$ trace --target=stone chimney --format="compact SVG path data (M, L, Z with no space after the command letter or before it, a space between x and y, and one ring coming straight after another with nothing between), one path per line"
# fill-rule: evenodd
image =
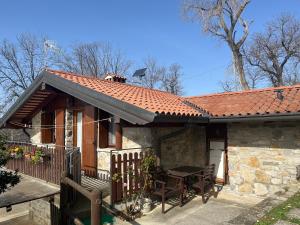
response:
M111 73L107 73L109 74L106 74L105 78L103 79L115 82L124 83L126 83L126 78L122 76L115 74Z

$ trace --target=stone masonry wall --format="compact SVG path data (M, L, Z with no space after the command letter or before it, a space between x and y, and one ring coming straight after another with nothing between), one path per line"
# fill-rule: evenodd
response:
M185 130L179 134L174 135L167 139L162 138L182 129L179 127L167 127L163 128L155 127L133 127L131 128L123 128L123 137L122 144L123 149L132 148L153 147L156 152L160 147L161 154L161 158L160 162L162 167L165 169L183 165L202 166L205 164L206 139L205 134L205 128L201 127L184 128ZM110 166L110 154L111 148L104 149L98 149L98 173L105 173L109 172ZM135 149L123 151L127 153L140 151L140 149ZM118 154L118 152L114 150L113 154ZM161 146L157 146L159 142Z
M8 141L25 142L29 142L30 140L30 138L26 135L22 129L1 129L0 132L0 134L6 136L8 140ZM29 129L26 129L26 131L29 131Z
M276 122L270 123L249 124L245 123L241 124L234 124L228 125L228 154L229 166L230 190L243 194L254 194L260 196L268 196L280 191L290 184L298 182L296 179L296 166L300 164L300 122Z
M29 207L29 216L31 220L35 223L39 225L51 225L51 218L50 203L45 199L38 199L40 200L35 200L30 202Z
M73 110L67 109L65 111L65 146L68 147L73 147Z
M41 142L41 128L35 126L41 126L41 112L42 114L41 110L39 113L35 115L32 119L32 124L33 128L32 129L28 129L28 133L29 133L31 137L30 139L33 144L40 144Z
M206 158L205 156L206 152L206 143L205 128L200 126L197 126L189 128L184 128L183 132L175 135L172 137L164 140L162 139L160 148L161 154L160 164L165 170L168 169L180 166L188 165L191 166L204 166ZM183 128L159 128L154 131L156 137L162 137L168 133L173 133Z

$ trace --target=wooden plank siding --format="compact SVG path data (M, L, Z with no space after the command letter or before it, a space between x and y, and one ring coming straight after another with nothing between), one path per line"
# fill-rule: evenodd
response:
M97 119L97 110L95 107L88 105L87 104L84 108L83 117L83 140L82 159L83 169L88 176L96 177L97 175L97 154L96 150L97 146L97 123L95 122Z

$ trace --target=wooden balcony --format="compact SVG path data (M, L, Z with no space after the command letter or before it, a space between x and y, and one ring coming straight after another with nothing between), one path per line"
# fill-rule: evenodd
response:
M71 175L76 182L81 183L81 157L80 152L78 148L71 148L63 146L51 145L51 147L45 146L39 146L28 143L18 142L7 142L7 149L10 151L11 157L6 166L7 169L12 170L17 170L21 173L30 176L55 184L59 185L63 172L66 172Z

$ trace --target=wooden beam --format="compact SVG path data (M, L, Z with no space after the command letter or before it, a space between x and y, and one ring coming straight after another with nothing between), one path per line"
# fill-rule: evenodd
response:
M121 150L122 148L122 128L120 123L115 123L115 132L116 144L116 148L117 150Z

